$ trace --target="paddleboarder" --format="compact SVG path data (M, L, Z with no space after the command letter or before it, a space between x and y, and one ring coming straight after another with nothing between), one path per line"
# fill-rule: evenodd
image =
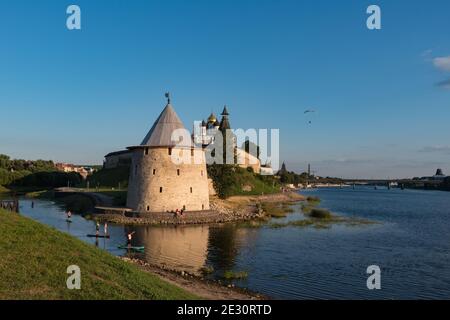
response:
M104 235L107 236L108 234L108 227L107 222L105 222L104 227Z
M99 235L100 225L98 221L96 223L96 235L98 238Z
M127 234L127 246L130 247L131 247L132 242L132 238L135 232L135 231L132 232Z

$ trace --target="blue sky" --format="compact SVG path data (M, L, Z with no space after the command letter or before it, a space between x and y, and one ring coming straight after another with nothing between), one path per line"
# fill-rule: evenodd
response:
M285 1L250 0L206 1L61 1L12 1L0 0L0 105L2 117L0 128L0 152L19 158L35 159L40 158L84 164L101 163L105 154L140 142L164 106L164 92L171 91L173 105L186 126L191 129L192 122L207 117L212 110L219 114L225 103L229 108L233 128L280 128L281 156L291 170L303 171L309 162L318 175L377 178L431 175L438 166L450 173L450 57L450 34L450 1ZM66 7L71 4L80 5L82 12L82 31L69 31L66 27ZM382 30L372 32L366 28L366 7L377 3L382 9ZM305 109L315 109L315 114L303 115Z

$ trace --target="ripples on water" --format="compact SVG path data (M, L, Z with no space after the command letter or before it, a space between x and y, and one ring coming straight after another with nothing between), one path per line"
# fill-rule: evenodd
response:
M232 224L216 226L138 227L110 226L111 240L100 239L96 245L119 256L126 253L116 247L125 242L125 235L128 230L136 230L135 245L145 245L146 249L142 258L152 263L196 273L204 266L212 267L214 271L211 277L220 278L226 270L246 271L249 277L234 283L276 298L293 299L379 299L450 298L450 193L429 191L359 188L354 190L350 189L325 189L303 192L323 199L320 206L342 215L359 217L381 222L375 225L353 227L335 225L328 229L290 227L275 229L266 227L258 228L239 227ZM63 209L50 202L35 200L35 208L31 210L31 200L22 200L21 212L37 220L51 225L94 245L96 240L86 238L86 234L95 232L95 224L75 215L73 224L67 224ZM366 268L374 263L382 268L381 290L369 291L366 287ZM296 213L277 221L281 222L301 218L300 206L296 205Z

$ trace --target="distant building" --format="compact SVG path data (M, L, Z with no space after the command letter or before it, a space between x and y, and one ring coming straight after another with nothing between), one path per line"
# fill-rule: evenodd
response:
M430 178L433 180L443 180L448 176L444 174L442 169L438 168L435 175Z
M63 163L56 163L55 166L59 171L68 172L73 172L78 173L83 177L81 178L86 179L89 175L93 174L95 170L91 167L77 166L73 164Z
M442 169L438 168L436 171L435 175L431 176L424 177L420 178L420 180L437 181L441 181L448 177L444 174Z
M222 133L231 128L229 117L229 113L226 106L225 106L221 114L222 118L220 123L214 113L211 113L207 120L203 120L199 126L193 128L193 140L195 144L200 145L204 148L208 147L210 145L215 143L215 138L218 133ZM236 146L236 141L234 138L233 143L236 150L237 163L240 167L245 168L251 167L255 173L261 173L261 162L257 157ZM264 172L273 172L268 166Z
M132 153L130 150L121 150L123 151L112 152L106 155L105 158L103 167L106 169L111 169L123 166L130 166L131 163Z

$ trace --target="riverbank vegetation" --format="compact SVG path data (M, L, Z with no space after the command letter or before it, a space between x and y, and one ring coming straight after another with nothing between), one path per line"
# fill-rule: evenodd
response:
M227 280L235 280L244 279L248 277L248 273L244 271L236 271L228 270L224 272L223 278Z
M207 167L208 171L208 177L212 179L217 194L220 198L225 199L232 196L243 195L258 195L276 193L280 191L280 185L277 179L272 176L264 176L255 173L251 167L246 169L231 165L218 165L214 164Z
M181 289L162 280L156 276L142 270L137 267L68 235L19 215L0 210L0 257L0 299L83 299L87 300L104 299L192 299L197 297ZM70 265L78 265L81 270L81 290L69 290L65 284L69 275L65 272Z
M15 189L29 187L45 189L46 188L53 188L71 185L77 185L81 183L82 179L78 173L73 172L69 173L57 171L57 170L53 161L40 160L30 161L32 160L12 159L6 155L0 154L0 185L6 187L14 192Z
M266 213L267 216L274 218L281 218L286 217L289 213L293 213L294 209L290 206L290 203L284 202L279 202L275 203L271 202L262 202L260 206L262 210Z

